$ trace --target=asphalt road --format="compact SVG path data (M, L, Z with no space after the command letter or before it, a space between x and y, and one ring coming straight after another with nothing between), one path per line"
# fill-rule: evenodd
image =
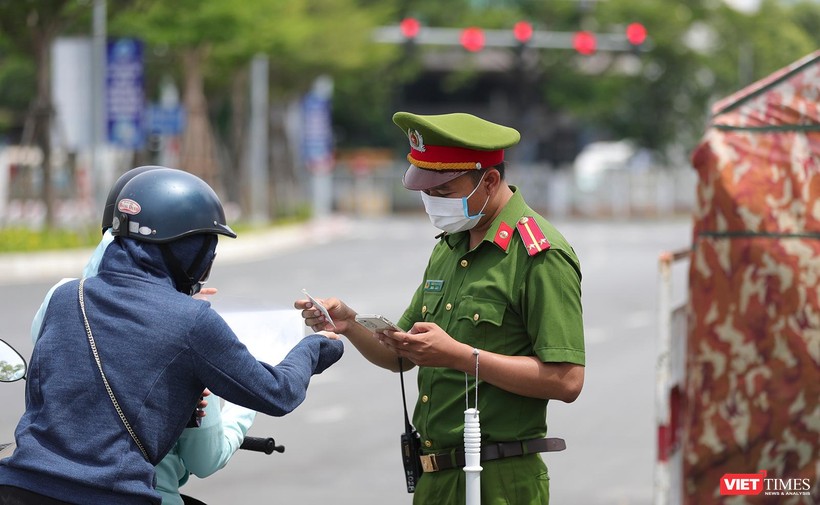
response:
M587 355L586 384L580 398L572 404L551 402L548 414L550 435L566 438L568 450L544 455L550 470L552 503L594 505L651 504L655 446L654 400L655 388L655 341L657 322L657 258L660 251L685 247L691 242L689 219L657 221L555 221L574 246L582 263ZM287 448L284 454L267 455L239 451L225 469L206 479L193 478L182 490L210 504L263 503L365 505L408 504L412 501L404 486L399 450L403 420L398 376L370 365L349 345L342 361L312 381L307 400L293 413L280 419L259 415L249 434L273 437ZM338 296L360 312L375 312L397 320L421 278L436 232L422 214L381 219L344 219L284 237L254 242L247 238L242 254L221 249L209 285L220 289L213 303L219 311L288 309L304 288L317 297ZM61 277L77 275L80 268L67 263L64 273L58 268L40 269L32 280L0 280L0 335L28 356L32 348L28 336L30 320L50 285ZM0 386L0 440L8 441L23 409L23 384ZM414 373L406 376L410 403L415 400Z

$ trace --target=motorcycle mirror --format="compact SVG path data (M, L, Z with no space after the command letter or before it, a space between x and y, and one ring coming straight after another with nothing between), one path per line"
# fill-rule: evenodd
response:
M25 377L26 370L27 366L24 358L10 345L6 342L0 339L0 382L15 382Z

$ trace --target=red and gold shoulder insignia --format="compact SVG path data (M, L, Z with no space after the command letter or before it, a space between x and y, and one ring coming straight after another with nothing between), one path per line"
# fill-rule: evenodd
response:
M493 242L506 252L512 237L513 232L513 228L505 222L502 222L499 226L494 238Z
M528 252L529 256L533 256L542 251L548 250L551 246L549 242L536 222L534 218L525 216L520 219L516 226Z

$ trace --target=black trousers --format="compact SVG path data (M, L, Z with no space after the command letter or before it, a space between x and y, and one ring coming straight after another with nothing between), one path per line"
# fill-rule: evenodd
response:
M38 494L30 491L15 487L0 485L0 505L73 505L68 502L61 501Z

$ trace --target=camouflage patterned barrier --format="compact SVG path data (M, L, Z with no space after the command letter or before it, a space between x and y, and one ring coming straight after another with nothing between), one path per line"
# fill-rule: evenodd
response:
M712 123L692 158L698 175L697 204L694 219L693 253L689 276L689 329L687 351L685 407L683 411L684 504L820 503L820 213L820 50L714 105ZM766 471L760 492L742 493L720 488L725 474L757 474ZM742 481L738 478L724 481L730 486Z

